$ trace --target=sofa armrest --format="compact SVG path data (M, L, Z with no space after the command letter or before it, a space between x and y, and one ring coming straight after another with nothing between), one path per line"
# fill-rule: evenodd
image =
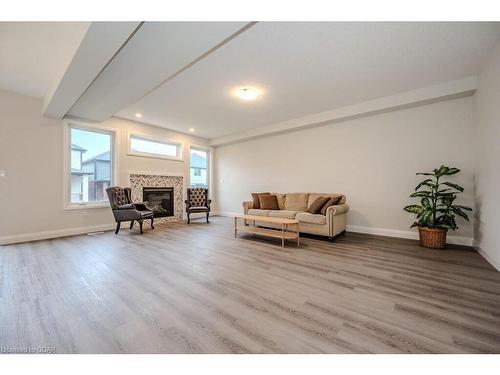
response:
M335 205L328 207L326 213L327 217L335 215L339 215L345 213L349 211L349 207L347 204L343 203L344 204Z
M247 214L249 209L252 209L253 207L253 201L245 201L244 203L243 201L244 214Z

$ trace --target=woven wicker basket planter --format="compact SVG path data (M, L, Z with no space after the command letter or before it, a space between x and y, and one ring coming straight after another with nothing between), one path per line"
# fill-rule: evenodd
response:
M444 229L440 229L424 227L418 227L420 241L420 245L425 247L439 249L444 249L446 246L446 239L447 231Z

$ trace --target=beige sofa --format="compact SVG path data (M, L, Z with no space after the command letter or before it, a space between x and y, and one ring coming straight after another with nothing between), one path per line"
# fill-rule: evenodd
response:
M346 199L344 195L335 193L270 193L277 196L278 200L279 210L270 210L254 209L252 200L243 202L244 213L249 215L286 218L295 219L299 221L300 232L318 235L327 236L331 239L341 233L345 232L346 226L346 214L350 207L345 203ZM326 211L326 215L306 213L306 209L320 196L328 196L330 197L343 196L338 205L328 207ZM257 221L256 225L278 229L279 227L272 224Z

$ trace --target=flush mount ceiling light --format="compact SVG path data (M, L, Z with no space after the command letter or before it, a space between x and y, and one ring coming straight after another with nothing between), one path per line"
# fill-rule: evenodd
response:
M193 128L189 128L189 132L193 132L196 130Z
M258 90L252 87L244 87L236 90L236 96L245 101L250 101L254 100L260 96L260 94Z
M135 116L135 117L139 118L142 118L144 116L140 113L136 113Z

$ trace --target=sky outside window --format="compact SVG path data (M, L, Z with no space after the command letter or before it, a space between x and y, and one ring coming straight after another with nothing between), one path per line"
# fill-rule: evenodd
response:
M87 150L82 156L84 161L110 150L111 146L111 138L109 134L106 134L71 128L71 143L81 147Z

